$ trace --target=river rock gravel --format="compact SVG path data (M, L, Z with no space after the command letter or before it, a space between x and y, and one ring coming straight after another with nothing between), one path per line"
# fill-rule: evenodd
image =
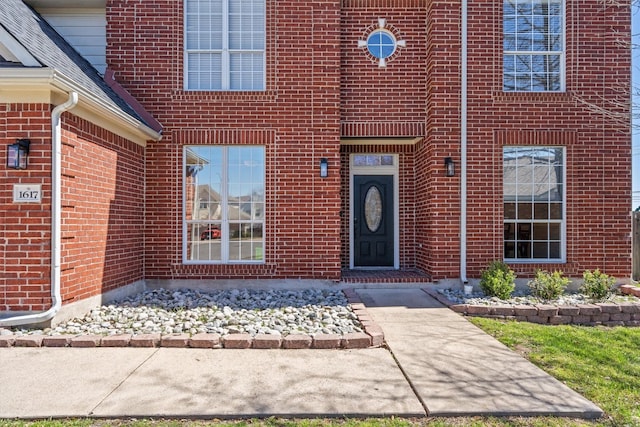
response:
M364 331L342 291L326 290L304 290L296 291L274 290L231 290L209 291L183 289L178 290L155 289L146 291L118 302L95 308L81 318L77 318L53 328L38 330L19 329L13 332L17 335L43 334L48 335L103 335L159 333L163 335L179 333L195 334L202 333L216 333L222 336L235 333L283 335L298 334L314 335L319 334L344 334Z
M614 293L602 301L594 301L584 294L578 293L565 293L555 300L549 301L545 301L535 297L525 290L516 290L510 299L505 300L495 297L487 296L481 291L466 295L462 290L454 289L439 289L438 292L443 295L450 301L456 304L483 305L488 306L517 305L526 305L533 306L539 304L547 304L559 306L575 306L579 304L588 304L596 302L601 302L618 303L629 302L638 303L640 300L633 296Z

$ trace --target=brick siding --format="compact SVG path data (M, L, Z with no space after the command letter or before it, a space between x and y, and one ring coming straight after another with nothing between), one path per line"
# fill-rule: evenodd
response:
M267 1L266 88L264 92L204 92L183 90L183 1L107 0L107 62L117 78L164 126L163 139L143 148L66 113L64 119L63 300L77 300L142 279L302 278L337 280L349 265L349 155L356 153L394 153L399 157L400 268L424 270L433 280L460 277L461 46L460 3L442 0L361 0ZM502 149L511 145L563 146L566 150L566 264L513 264L520 278L532 274L536 268L562 269L567 275L580 276L583 270L598 268L621 279L630 277L631 138L628 120L630 64L630 9L595 0L566 2L566 91L562 93L503 93L502 88L502 2L483 0L469 2L468 53L468 200L467 251L468 277L475 278L490 260L503 258ZM260 265L182 265L183 146L192 145L261 144L266 153L265 263ZM0 185L3 236L0 310L39 310L49 303L50 106L41 104L0 105L0 142L6 146L17 138L30 137L33 150L28 171L1 171L6 178ZM358 45L381 17L406 44L382 69ZM44 196L42 204L12 204L12 183L42 183ZM341 145L341 138L405 138L413 143ZM452 157L458 169L454 177L444 176L443 158ZM329 177L319 178L319 158L329 159Z

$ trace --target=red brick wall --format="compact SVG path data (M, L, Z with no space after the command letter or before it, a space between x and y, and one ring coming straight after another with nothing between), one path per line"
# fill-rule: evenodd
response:
M0 104L0 147L2 147L2 161L0 165L0 229L0 263L0 311L16 310L20 311L43 310L50 302L50 196L51 192L50 177L50 112L48 104ZM6 155L7 145L14 143L17 138L28 138L31 140L28 170L15 170L6 168ZM13 184L42 184L42 203L13 203Z
M209 278L266 278L291 277L336 279L340 278L340 182L339 178L340 6L337 1L267 1L267 83L265 93L195 92L183 90L183 1L167 0L154 2L110 0L108 4L108 63L116 72L116 77L164 126L163 141L149 144L147 153L146 258L145 276L150 279ZM265 263L261 265L182 265L182 146L189 144L256 144L265 145L267 167L265 243ZM329 178L319 178L319 161L323 156L329 160Z
M62 269L61 290L64 303L100 294L143 279L144 238L144 148L66 112L63 116L62 181Z
M397 136L415 136L415 131L420 132L418 136L424 135L427 71L425 65L427 57L426 37L426 2L419 0L379 1L342 0L341 27L341 120L343 124L343 136L367 136L374 137ZM406 48L399 47L397 52L387 63L387 67L382 68L366 54L366 48L358 48L358 40L366 40L366 35L372 30L378 28L378 18L386 19L386 29L395 33L397 39L406 41ZM414 123L420 123L418 128L408 129Z
M502 93L501 68L501 4L490 1L475 2L470 10L469 45L469 225L468 229L469 275L475 278L491 259L502 259L502 148L506 145L549 145L566 147L567 191L566 210L567 232L567 264L522 264L512 266L523 276L530 275L536 268L559 269L572 276L581 276L584 270L599 268L620 278L629 278L631 266L630 252L631 164L631 144L629 122L629 94L630 53L624 41L629 41L630 15L628 7L606 6L597 1L582 2L568 1L566 11L566 92L555 94ZM492 27L496 29L491 37L487 37L486 30ZM597 110L607 110L607 115Z
M143 263L144 175L143 148L65 112L63 116L62 177L61 292L64 303L100 294L143 278ZM0 215L3 240L0 245L1 264L0 287L0 311L33 311L49 309L51 302L51 144L50 104L2 104L0 108L0 146L4 147L18 138L29 138L31 142L28 170L7 170L5 160L0 167ZM13 203L12 195L13 185L18 184L42 184L42 203Z
M401 160L401 267L419 267L436 279L460 277L460 90L460 3L442 0L425 2L417 0L267 1L267 87L264 93L187 92L183 90L183 3L171 0L145 1L109 0L108 5L108 62L118 78L165 126L163 141L150 144L147 154L146 278L235 278L286 277L339 278L341 267L348 265L348 153L397 149ZM546 265L521 264L513 267L525 276L538 267L561 268L573 276L588 268L599 268L621 277L630 276L630 134L627 122L615 122L596 110L601 107L624 116L628 111L627 100L615 88L628 85L630 54L616 39L629 37L630 19L628 7L603 6L601 1L567 1L567 92L559 94L514 94L502 92L502 2L483 0L469 3L468 229L468 276L476 278L489 261L502 258L502 146L518 144L561 144L567 149L567 263ZM267 156L266 264L257 266L183 266L181 261L182 199L182 153L184 144L253 144L265 144ZM378 68L356 44L379 18L385 18L408 44L385 68ZM339 137L423 137L413 147L345 146L340 157ZM452 157L459 169L455 177L444 177L443 158ZM329 158L330 178L318 178L319 157Z

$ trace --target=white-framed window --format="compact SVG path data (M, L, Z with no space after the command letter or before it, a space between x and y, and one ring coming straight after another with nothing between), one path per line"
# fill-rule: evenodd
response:
M524 262L565 262L565 214L566 210L565 195L565 162L564 147L503 147L503 192L504 214L504 257L505 261Z
M265 0L185 0L185 89L207 91L265 91Z
M264 263L265 171L265 150L263 146L199 146L193 145L184 147L184 155L183 262L189 264L242 263Z
M564 0L503 0L503 90L507 92L543 92L552 91L559 92L565 90L564 74L565 54L565 43Z

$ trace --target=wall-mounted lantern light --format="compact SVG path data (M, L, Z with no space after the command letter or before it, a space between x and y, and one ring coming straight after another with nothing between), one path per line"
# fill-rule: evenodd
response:
M7 155L7 167L14 169L27 169L30 141L29 139L17 139L15 143L8 146Z
M445 175L448 177L453 177L455 174L455 164L451 157L447 157L444 159L445 171Z
M328 162L327 158L321 158L320 161L320 177L325 178L328 176Z

